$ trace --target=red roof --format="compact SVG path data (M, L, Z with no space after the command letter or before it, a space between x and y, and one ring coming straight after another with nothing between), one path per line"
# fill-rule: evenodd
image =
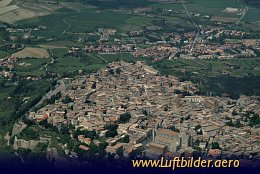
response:
M89 148L83 145L80 145L79 148L86 151L90 149Z
M219 149L210 149L208 153L208 155L217 156L221 154L221 150Z
M91 143L91 139L89 138L85 138L85 141L83 141L87 144L90 144Z
M47 114L43 114L42 117L37 118L37 121L41 121L46 119L50 116Z

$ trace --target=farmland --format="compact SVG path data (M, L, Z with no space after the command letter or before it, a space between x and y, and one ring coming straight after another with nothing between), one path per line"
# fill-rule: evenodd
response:
M60 8L59 7L55 7L52 9L53 6L51 6L51 7L46 4L43 4L39 5L36 3L28 2L24 1L26 2L15 1L15 4L10 5L11 1L12 0L2 0L0 6L0 15L1 13L0 20L3 21L13 23L19 20L21 20L31 18L35 16L40 16L47 15L51 14L51 11L56 8Z
M40 76L45 74L45 72L44 65L45 65L51 61L49 58L44 59L32 58L26 58L24 59L20 59L16 62L14 68L15 66L15 70L17 74L17 75L26 77L27 76Z
M47 30L34 32L36 33L34 34L46 36L59 35L64 32L80 33L91 32L96 30L97 28L102 27L114 27L121 26L127 18L127 15L118 12L114 12L104 11L100 13L95 11L87 11L89 12L72 13L54 14L47 16L39 17L17 22L16 24L23 26L32 26L43 25L47 27ZM87 21L83 23L82 22L82 21Z
M133 0L125 2L117 1L117 6L115 6L109 1L97 1L91 0L83 4L76 2L75 3L69 2L63 2L56 5L32 3L32 7L30 7L25 3L20 5L21 10L31 10L23 13L30 16L15 20L15 24L25 27L28 26L34 26L43 25L47 27L46 30L34 31L32 33L33 35L49 37L54 36L58 38L71 34L83 34L88 32L92 32L101 27L108 27L117 29L125 32L133 30L140 30L142 26L153 24L154 21L161 19L165 19L174 25L180 24L186 27L192 27L187 21L188 17L181 3L167 2L162 1L158 2L153 2L144 0L138 1ZM190 0L185 2L187 9L191 12L203 15L214 16L212 20L213 22L218 21L213 19L222 19L227 22L236 22L241 15L223 12L227 7L236 8L244 8L242 1L230 0L213 0L209 4L207 0ZM153 9L151 10L168 9L181 12L173 15L159 16L156 18L145 16L139 16L128 14L128 9L134 9L137 7L148 7ZM259 20L259 10L258 6L254 7L249 5L249 9L242 21L245 22L254 22ZM15 16L23 16L23 14L15 11ZM42 9L50 9L43 14L44 10ZM0 17L0 19L4 17ZM119 9L121 10L114 10Z
M170 74L178 76L180 80L190 80L194 83L197 83L199 87L201 92L207 94L210 90L215 95L219 95L223 93L231 93L232 97L237 98L239 94L254 95L259 95L260 93L259 89L260 89L259 83L260 81L260 68L259 70L260 62L260 58L254 59L233 59L227 60L192 60L194 61L187 60L165 61L152 65L157 69L163 74Z
M32 57L39 58L48 58L49 56L49 54L47 50L42 48L35 48L31 47L27 47L22 50L16 53L12 54L13 57L22 58Z
M0 59L2 59L8 56L10 54L6 53L8 52L0 51Z

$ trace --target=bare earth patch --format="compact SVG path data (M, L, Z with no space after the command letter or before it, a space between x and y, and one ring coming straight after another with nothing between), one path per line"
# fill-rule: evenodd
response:
M20 58L34 57L35 58L48 58L49 56L49 54L47 50L43 48L37 48L27 47L22 50L16 53L12 54L13 57Z

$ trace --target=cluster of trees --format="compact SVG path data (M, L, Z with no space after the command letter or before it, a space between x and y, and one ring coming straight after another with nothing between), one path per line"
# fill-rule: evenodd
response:
M249 115L251 113L252 115L249 120L249 126L253 127L259 125L260 125L260 118L258 114L254 112L250 112L249 111Z
M24 129L19 136L19 138L21 138L27 140L38 139L39 137L39 131L34 127L28 127Z
M180 130L178 129L174 126L173 126L169 128L171 129L171 130L175 132L178 132L179 134Z
M212 142L212 149L221 149L218 142Z
M93 139L91 140L96 139L98 138L98 135L95 130L91 131L85 130L80 130L80 128L79 128L76 130L75 131L73 134L73 136L76 140L77 139L79 135L85 135L83 136Z
M39 148L37 145L36 150L38 151L32 152L30 149L18 148L17 153L21 156L22 156L25 161L31 163L29 164L33 163L38 165L40 163L46 162L46 152L44 151L45 152L41 151L44 150L41 148L47 148L46 145L42 144L39 144Z
M60 99L62 95L61 96L61 92L59 92L55 95L51 96L51 98L49 99L45 99L44 101L45 105L48 104L54 104L56 100L59 100Z
M104 142L102 142L98 145L97 145L92 142L88 145L84 144L82 145L89 147L89 150L86 151L80 148L79 149L79 145L75 146L74 150L77 154L78 155L78 159L81 161L88 160L88 161L97 159L101 159L102 156L103 158L106 154L105 149L107 147L108 143Z
M242 125L239 120L234 123L233 122L231 119L230 121L225 124L232 127L234 127L238 128L242 127Z
M196 125L195 128L195 130L198 135L202 135L203 133L202 134L202 129L201 125Z
M121 114L119 118L119 123L125 123L129 122L129 121L131 118L131 114L129 113L123 113L125 114Z
M130 142L129 135L124 135L124 136L119 142L125 143L129 143Z
M69 104L68 103L74 102L74 100L70 98L70 97L66 95L64 98L63 100L62 98L62 102L65 104Z
M108 137L114 137L119 134L117 132L118 125L116 124L109 124L105 126L105 129L109 131L107 131L105 136Z

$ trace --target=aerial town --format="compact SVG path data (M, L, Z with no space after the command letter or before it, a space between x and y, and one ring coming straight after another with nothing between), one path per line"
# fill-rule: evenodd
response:
M173 159L177 157L222 160L240 160L240 166L260 167L260 9L260 3L255 0L210 0L178 0L24 0L0 0L0 165L2 160L12 164L34 164L38 165L42 163L58 165L73 162L77 165L90 166L95 163L114 167L127 165L131 159Z
M239 157L245 160L247 164L256 165L259 159L259 128L253 128L254 118L259 116L260 110L260 104L259 97L253 97L242 96L237 100L233 100L229 98L219 97L208 97L199 95L195 85L190 82L179 82L175 76L162 76L154 69L148 66L144 62L130 63L121 61L108 64L107 67L94 74L78 76L74 78L63 78L56 88L63 89L59 91L61 95L57 98L53 104L48 104L37 110L29 113L28 118L29 119L39 123L44 121L62 131L64 126L69 127L70 137L79 143L77 148L87 151L91 150L90 144L93 143L98 146L102 143L101 140L107 142L107 146L104 149L106 153L127 158L133 156L145 156L153 159L157 159L162 155L170 157L177 156L189 156L200 155L206 158L235 158ZM16 150L20 147L34 149L38 143L50 143L51 140L45 137L41 137L38 141L32 140L27 141L15 137L13 146ZM61 145L66 154L72 158L78 158L77 153L65 143ZM72 133L76 130L96 131L97 137L88 137L83 134L79 134L75 137ZM19 123L19 132L27 126L23 123ZM58 87L63 84L63 88ZM113 130L110 128L114 126Z
M96 33L91 33L91 35L100 36L99 40L95 41L95 43L89 43L82 47L71 46L68 51L63 54L65 54L76 57L83 57L89 54L98 54L100 59L101 58L104 62L103 55L120 54L129 53L135 58L147 58L152 59L153 62L158 62L164 60L174 60L178 59L182 60L207 59L205 60L216 59L223 60L227 59L246 58L254 58L260 56L260 40L255 38L252 34L240 31L223 29L219 27L215 27L193 32L183 31L172 33L163 33L156 41L148 40L143 36L145 35L144 31L133 31L123 36L127 39L122 40L115 36L116 30L107 28L105 29L99 28ZM20 58L24 58L23 53L13 54L12 55L0 60L1 66L6 67L0 73L0 75L11 78L13 77L13 65L16 60ZM12 33L17 33L24 32L32 29L16 29L6 28L5 30L11 33L10 38L12 38ZM19 44L13 44L10 49L20 51L26 46ZM155 26L150 26L153 30L146 29L145 33L150 33L154 32L154 28L157 30L161 29ZM103 42L108 42L111 35L115 41L109 44ZM42 48L38 48L38 52L46 51ZM27 47L28 51L32 53L32 48ZM148 45L144 48L138 45ZM122 33L118 33L120 38ZM17 41L17 34L15 34L16 39ZM28 39L32 39L30 35ZM24 56L27 57L28 53ZM48 57L47 53L46 57Z

